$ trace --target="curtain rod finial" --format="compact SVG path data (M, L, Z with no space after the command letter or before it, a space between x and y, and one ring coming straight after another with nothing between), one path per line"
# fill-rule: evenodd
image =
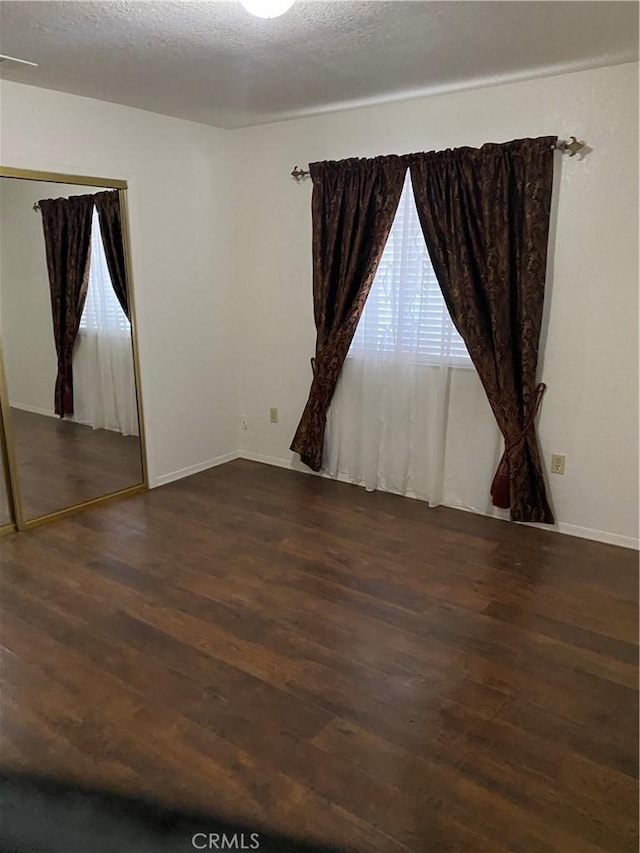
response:
M293 171L290 173L294 180L299 183L303 181L307 177L311 174L309 171L302 170L296 165Z
M564 153L569 152L570 157L574 156L585 147L585 143L577 140L572 134L570 143L565 140L557 142L557 149Z

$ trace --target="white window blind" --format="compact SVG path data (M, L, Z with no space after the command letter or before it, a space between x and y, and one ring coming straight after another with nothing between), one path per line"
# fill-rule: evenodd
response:
M452 323L434 272L418 218L409 172L408 171L396 215L369 295L348 355L356 358L359 352L405 355L417 363L447 363L472 366L465 344Z
M81 318L79 327L80 331L100 331L105 333L130 335L130 324L119 303L113 288L104 250L97 211L94 206L92 222L90 269L86 300Z

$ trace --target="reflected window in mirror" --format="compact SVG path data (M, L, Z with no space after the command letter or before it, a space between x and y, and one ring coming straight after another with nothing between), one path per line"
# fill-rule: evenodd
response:
M102 328L123 335L129 336L131 332L130 322L126 316L116 296L109 271L100 229L97 211L94 209L92 221L90 275L86 301L80 322L80 330L97 330Z

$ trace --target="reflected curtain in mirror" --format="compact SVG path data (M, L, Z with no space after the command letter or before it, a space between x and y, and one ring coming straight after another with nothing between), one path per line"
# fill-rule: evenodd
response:
M42 219L50 290L54 336L58 365L55 389L55 413L61 417L73 413L73 391L72 358L88 285L93 204L93 195L39 200Z
M97 193L94 198L99 220L100 229L106 260L114 291L126 317L130 320L130 312L127 285L120 202L118 191L108 191L101 193Z

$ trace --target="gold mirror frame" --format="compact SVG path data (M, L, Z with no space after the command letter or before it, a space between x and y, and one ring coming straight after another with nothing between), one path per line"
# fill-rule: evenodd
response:
M1 338L0 341L0 452L4 461L2 466L7 499L13 520L0 526L0 536L13 532L17 529L17 506L15 474L15 462L10 463L9 459L13 452L12 447L7 439L6 426L9 418L8 407L8 397L5 393L6 385L4 371L4 364Z
M0 166L0 178L16 178L26 180L101 187L118 190L122 218L124 251L129 292L133 356L137 403L142 473L142 482L32 519L25 519L22 513L21 499L11 433L11 426L8 409L8 397L2 349L0 344L0 408L2 415L3 428L0 432L0 443L8 474L8 497L12 507L15 523L4 525L0 530L0 537L16 530L24 531L77 513L87 508L101 505L124 497L142 493L148 489L148 469L139 357L135 292L132 269L127 198L127 184L126 180L100 178L89 176L73 175Z

